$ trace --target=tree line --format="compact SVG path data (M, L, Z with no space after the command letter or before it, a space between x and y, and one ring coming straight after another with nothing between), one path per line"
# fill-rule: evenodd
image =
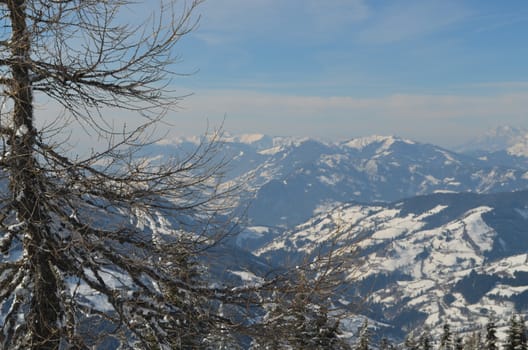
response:
M528 335L524 317L517 315L512 315L508 322L506 333L506 337L501 341L498 337L497 332L497 325L495 320L490 319L486 325L479 330L475 330L471 332L459 333L454 332L449 323L444 323L438 337L434 339L430 328L426 327L419 331L412 330L407 334L403 343L398 343L391 342L388 338L383 337L378 342L373 340L373 333L369 328L366 320L358 330L356 344L353 349L356 350L367 350L371 349L386 350L501 350L524 350L528 349L527 338Z

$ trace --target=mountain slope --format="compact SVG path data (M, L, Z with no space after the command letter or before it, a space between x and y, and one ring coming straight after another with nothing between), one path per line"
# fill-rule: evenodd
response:
M350 283L336 299L336 303L358 301L358 296L367 298L360 312L377 321L389 326L388 331L400 336L408 329L424 325L440 330L440 324L447 321L456 329L463 330L472 325L485 324L490 315L494 315L501 321L506 321L512 312L522 312L528 305L528 201L528 192L519 192L484 195L472 194L437 194L422 196L385 205L343 205L328 213L319 215L283 234L255 252L259 256L280 265L287 259L293 264L305 254L314 255L333 247L338 254L348 254L354 250L354 264L350 266L347 278Z
M258 225L290 227L306 220L314 214L337 204L354 201L361 202L389 202L412 196L444 191L488 193L517 190L528 188L528 157L526 162L516 161L520 157L498 158L491 154L481 155L477 157L455 153L434 145L419 143L391 136L373 136L332 143L309 139L271 137L262 135L225 136L212 158L213 162L229 161L224 176L226 183L245 184L247 192L241 203L244 208L250 203L248 214L251 224ZM143 150L141 155L156 162L162 162L171 157L183 158L196 148L197 140L193 139L167 141L151 145Z
M454 153L433 145L416 143L411 141L392 137L371 137L334 144L326 144L312 140L307 140L281 148L252 173L253 177L248 183L257 191L248 212L253 225L279 225L290 227L300 223L332 203L355 202L388 202L417 195L443 191L458 192L469 191L483 193L518 190L528 188L528 173L522 167L504 166L467 156Z

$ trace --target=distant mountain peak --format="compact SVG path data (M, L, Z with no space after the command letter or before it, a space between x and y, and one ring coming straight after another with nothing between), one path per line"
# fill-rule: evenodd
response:
M389 136L371 135L373 136L362 137L353 139L344 143L345 147L353 148L358 150L362 150L365 148L374 144L380 144L378 151L388 150L395 142L402 142L410 144L414 144L415 142L397 137L393 136Z
M246 134L242 134L233 136L228 134L223 137L222 140L226 142L235 142L247 144L252 144L261 141L268 136L265 135L260 133L248 133Z
M484 136L493 137L509 137L513 136L515 137L524 134L528 131L524 128L517 127L508 125L502 125L491 129L487 131L484 135Z
M528 129L506 125L502 125L489 130L480 136L472 140L457 148L458 151L465 152L481 151L492 152L505 151L509 148L514 146L525 139L528 134ZM514 152L519 153L519 146L517 146ZM527 153L528 151L523 151Z

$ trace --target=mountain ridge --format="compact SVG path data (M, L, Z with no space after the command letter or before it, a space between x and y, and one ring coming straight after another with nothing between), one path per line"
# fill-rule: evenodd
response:
M351 247L356 247L356 265L350 266L348 277L350 291L339 296L342 301L355 302L358 295L366 295L368 308L363 314L376 321L389 326L387 331L401 337L407 330L425 325L433 329L440 329L443 322L448 322L457 329L463 330L475 324L485 324L492 315L506 321L514 312L522 313L528 303L528 242L525 228L528 223L528 191L492 194L432 194L399 201L390 204L370 205L344 204L333 211L319 215L285 233L254 253L269 261L280 261L286 257L295 265L295 258L301 259L314 254L334 249L336 256L350 252Z

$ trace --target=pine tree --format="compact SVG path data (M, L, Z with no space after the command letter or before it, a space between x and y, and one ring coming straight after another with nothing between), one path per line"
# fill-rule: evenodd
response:
M464 350L464 340L462 336L457 336L455 337L454 346L454 350Z
M479 331L474 331L470 336L466 337L466 339L464 345L464 349L467 350L478 350L485 349L485 344L483 344L481 334Z
M382 337L382 339L380 341L379 347L378 345L379 350L391 350L392 348L392 346L389 341L387 337Z
M507 336L506 341L504 347L505 350L522 350L526 346L526 342L522 340L524 339L523 332L523 328L522 324L525 323L521 320L518 320L516 315L512 315L509 322L509 326L507 332Z
M498 350L497 341L498 340L496 334L496 325L494 320L490 319L486 325L485 350Z
M525 321L524 317L520 316L519 319L518 324L519 322L519 328L520 346L521 350L526 350L527 348L527 333Z
M421 350L432 350L432 341L430 331L430 330L426 325L422 331L422 332L419 339L419 346Z
M453 344L452 335L449 324L448 323L444 323L443 328L443 332L441 336L440 343L440 350L452 350L453 348Z
M411 330L406 337L404 344L404 346L406 350L418 350L419 348L419 342L416 341L413 330L412 332Z
M369 350L370 341L371 335L370 331L368 327L368 321L369 320L365 319L362 325L359 329L359 339L357 345L356 344L355 350Z

